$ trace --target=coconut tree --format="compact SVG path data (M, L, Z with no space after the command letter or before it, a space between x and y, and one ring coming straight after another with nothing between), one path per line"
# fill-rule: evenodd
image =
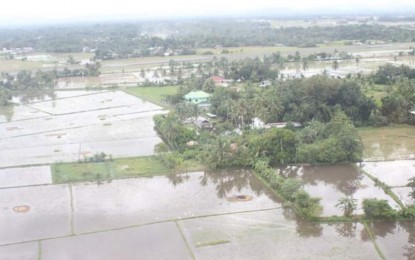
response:
M339 208L344 211L343 212L344 216L349 217L350 217L354 214L353 213L357 208L357 199L355 199L351 197L345 197L340 199L339 199L338 203L335 206Z

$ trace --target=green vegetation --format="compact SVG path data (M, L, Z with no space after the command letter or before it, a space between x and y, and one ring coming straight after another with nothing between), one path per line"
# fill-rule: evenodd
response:
M127 93L138 97L156 104L166 108L170 107L166 101L166 97L168 96L175 95L177 92L177 87L175 86L162 86L158 87L136 87L126 88L123 90Z
M306 219L311 220L317 220L321 212L322 208L319 198L313 198L305 191L301 188L302 184L300 180L289 178L284 178L280 176L277 172L268 166L268 162L264 160L258 160L253 166L255 172L258 177L263 180L281 197L288 202L287 206L288 205L292 206L296 211L299 215Z
M125 158L102 162L94 163L57 163L52 165L52 175L53 183L57 184L62 183L82 182L89 181L97 181L110 180L122 178L141 177L149 177L159 175L170 174L170 169L153 156L149 157ZM193 162L187 162L187 164L180 169L184 171L199 170L203 167Z
M14 48L31 47L40 52L59 53L79 52L85 50L94 53L96 59L110 59L155 56L162 56L166 53L180 55L187 55L196 53L196 48L214 48L219 45L225 48L221 53L227 53L230 47L240 48L246 46L274 46L278 44L301 47L312 47L328 42L333 42L335 47L341 41L355 41L368 42L372 40L379 40L387 42L411 42L415 37L414 30L404 28L365 24L359 25L342 25L325 27L321 26L280 28L275 28L272 23L267 21L231 19L202 19L204 20L180 21L158 21L134 23L121 23L68 26L63 25L57 26L37 27L17 30L9 29L2 29L0 36L0 49L7 48ZM166 37L160 37L148 32L167 32Z
M372 219L395 219L396 217L396 211L390 206L386 200L370 199L364 199L363 204L363 209L367 218Z
M196 243L196 247L200 247L211 246L223 244L229 243L232 241L226 240L215 240L217 241L201 242Z

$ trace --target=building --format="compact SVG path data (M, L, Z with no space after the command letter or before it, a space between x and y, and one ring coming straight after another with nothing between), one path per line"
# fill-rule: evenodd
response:
M229 81L226 79L222 77L218 76L214 75L216 76L212 76L211 79L215 84L215 86L217 86L228 87L229 85Z
M208 103L209 97L210 99L210 94L207 93L203 91L192 91L183 97L188 102L190 102L194 104Z
M198 116L194 122L197 127L201 129L211 129L213 126L211 122L207 119L203 117L199 116L199 118Z
M270 87L272 85L271 81L267 80L262 81L259 85L261 87L265 87L263 88L267 87Z

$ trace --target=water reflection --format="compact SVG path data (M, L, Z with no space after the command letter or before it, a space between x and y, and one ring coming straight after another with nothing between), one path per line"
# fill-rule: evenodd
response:
M4 117L5 119L5 121L10 122L12 120L14 112L14 107L13 105L9 105L7 106L0 106L0 121L0 122L4 121L1 119L1 117Z
M55 100L57 96L54 90L52 89L51 89L49 90L29 91L25 92L21 91L14 93L12 98L12 102L20 104L28 104L28 103L44 101L49 100Z
M338 223L334 224L335 229L337 233L338 234L343 237L352 238L356 237L357 233L357 223L349 222L345 223Z
M205 171L199 178L199 182L201 186L215 185L216 194L218 198L227 198L231 196L236 192L241 192L245 189L248 189L257 196L264 194L268 196L271 199L276 202L281 203L282 201L277 199L277 197L263 185L250 170L242 169L233 169L231 170L227 169L225 170L209 171ZM175 187L182 184L190 179L189 173L177 173L167 175L169 182Z
M361 181L364 177L359 168L354 165L350 164L338 164L336 165L312 166L304 166L302 170L303 172L301 177L305 185L309 185L318 186L320 182L331 185L337 190L342 192L347 196L353 195L360 186Z

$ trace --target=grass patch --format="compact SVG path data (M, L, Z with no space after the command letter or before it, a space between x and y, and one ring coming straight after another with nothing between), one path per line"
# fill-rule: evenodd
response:
M16 60L0 60L0 71L5 72L12 72L24 70L31 70L42 69L43 62L26 61Z
M372 97L377 105L380 107L382 104L382 98L386 96L387 94L387 85L374 84L373 86L365 86L363 93L368 97Z
M177 93L177 87L175 86L163 86L158 87L136 87L126 88L123 90L127 93L138 97L156 104L165 108L168 108L168 104L164 101L167 95L173 95Z
M375 235L374 235L372 230L367 223L368 222L363 222L364 227L370 239L374 246L376 251L381 259L385 260L386 258L383 253L380 249L380 248L376 242L376 240Z
M405 209L406 208L405 206L398 197L391 189L388 185L378 179L365 171L362 170L364 174L372 180L375 184L375 186L382 188L382 190L396 202L401 208L401 209Z
M228 240L219 240L215 241L201 242L196 243L196 247L200 247L211 246L223 244L230 243L230 241Z
M171 173L171 169L170 169L159 161L155 156L148 156L146 157L126 158L116 159L110 161L95 163L56 163L51 166L52 172L52 179L54 184L71 183L78 182L97 181L117 179L137 177L148 177L160 175L165 175ZM188 161L175 171L195 171L203 169L201 165L192 161Z

